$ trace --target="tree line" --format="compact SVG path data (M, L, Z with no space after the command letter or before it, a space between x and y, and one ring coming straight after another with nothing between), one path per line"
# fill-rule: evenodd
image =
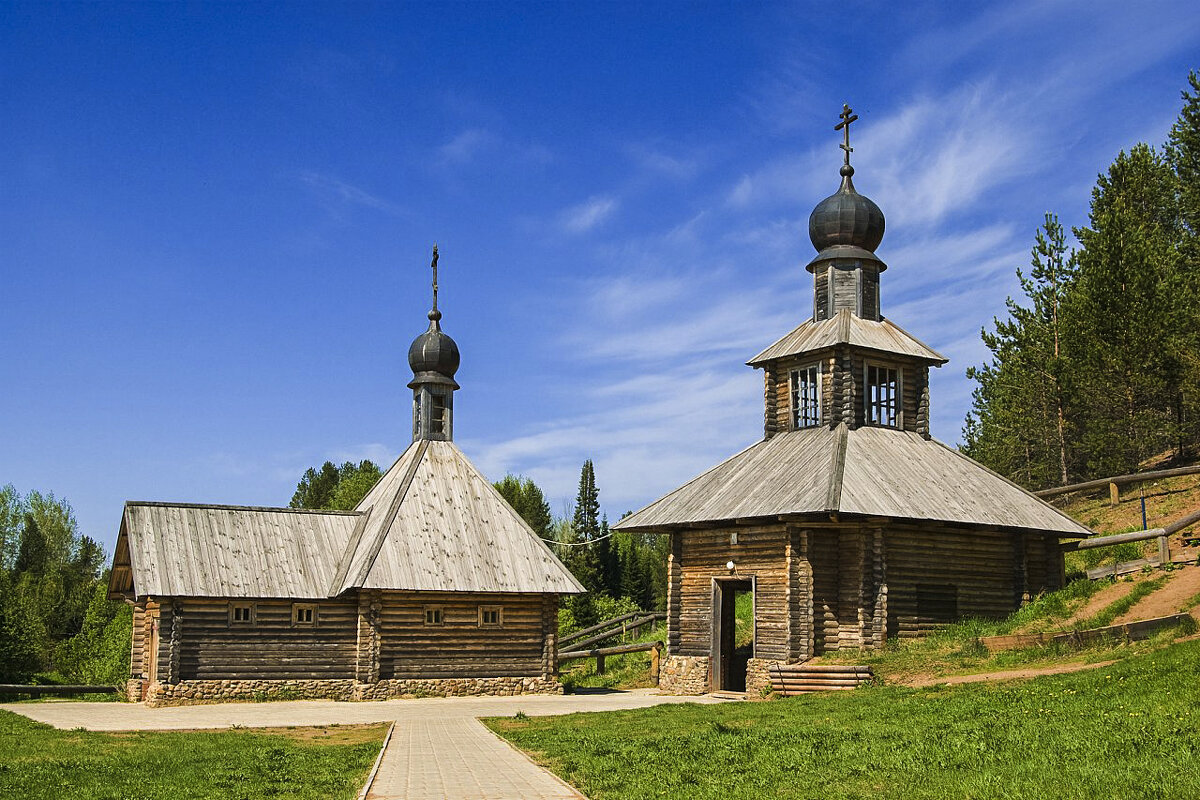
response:
M121 686L128 677L133 613L124 602L108 600L107 559L99 543L80 533L71 506L53 495L30 491L22 496L11 484L0 488L0 683L75 683Z
M1200 76L1192 71L1182 95L1183 107L1161 148L1142 143L1120 153L1092 189L1088 225L1072 228L1078 247L1072 246L1058 217L1049 212L1035 237L1029 269L1016 271L1023 296L1007 299L1007 314L981 333L991 358L966 373L977 384L963 430L963 452L1027 487L1039 488L1137 470L1153 461L1194 460L1200 446L1200 185Z

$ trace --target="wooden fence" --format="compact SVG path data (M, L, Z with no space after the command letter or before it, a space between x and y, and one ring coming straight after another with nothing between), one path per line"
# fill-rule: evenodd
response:
M1200 474L1200 465L1182 467L1115 476L1095 480L1045 489L1033 492L1037 496L1043 498L1053 497L1074 492L1095 490L1108 486L1110 493L1110 504L1116 506L1119 501L1119 486L1172 477Z
M602 622L574 633L559 640L560 654L569 644L573 650L580 650L618 636L636 631L645 626L667 618L665 612L634 612Z
M636 643L596 649L561 652L557 655L559 662L584 658L595 658L597 663L596 674L605 674L605 660L607 656L647 651L651 652L650 676L653 683L657 685L660 673L661 655L663 644L660 640L652 642Z

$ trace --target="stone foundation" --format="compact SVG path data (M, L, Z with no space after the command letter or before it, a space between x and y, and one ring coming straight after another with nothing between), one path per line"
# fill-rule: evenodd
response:
M769 668L774 665L784 663L778 660L752 658L747 661L746 682L746 694L748 699L756 699L766 696L770 691L770 681Z
M659 688L662 693L676 695L701 695L710 691L710 657L706 656L692 657L671 655L664 658L661 662Z
M142 689L145 683L144 679L138 678L134 678L126 681L125 690L126 699L131 702L140 702Z
M444 678L387 680L374 683L358 683L351 679L277 680L201 680L183 681L174 684L155 682L150 685L146 700L147 707L156 707L230 701L309 700L361 701L411 697L448 696L484 696L538 694L563 694L563 686L555 678L529 677L495 677L491 678ZM141 698L142 680L130 680L125 688L129 700L136 702Z

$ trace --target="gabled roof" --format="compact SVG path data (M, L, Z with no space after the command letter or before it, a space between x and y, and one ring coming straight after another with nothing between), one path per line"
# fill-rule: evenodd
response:
M1091 531L1020 487L942 443L908 431L869 427L851 430L842 425L833 429L818 427L777 434L742 451L660 499L611 527L621 530L661 530L698 524L805 514L824 515L833 513L990 526L1048 532L1074 537L1090 536Z
M585 590L542 541L451 441L418 441L408 448L355 509L369 515L367 522L344 563L344 574L328 591L333 596L351 587L444 591L581 593Z
M274 508L139 502L129 502L125 505L109 588L114 593L132 592L139 596L313 597L326 597L326 589L333 577L337 557L345 548L360 517L358 513Z
M786 356L808 353L842 344L848 344L880 352L910 356L939 365L948 362L946 358L887 319L876 321L861 318L842 308L831 318L817 322L808 320L748 361L748 365L758 367L771 360Z
M150 596L322 598L336 596L352 588L432 591L539 593L582 593L584 589L542 541L451 442L419 440L409 447L352 512L310 511L296 509L131 502L125 505L110 583L110 593Z

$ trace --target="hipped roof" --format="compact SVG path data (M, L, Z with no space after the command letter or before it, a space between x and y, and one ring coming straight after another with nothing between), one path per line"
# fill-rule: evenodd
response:
M531 593L582 593L583 588L540 539L452 442L418 441L409 447L352 512L308 511L294 509L132 502L125 505L109 590L143 596L190 596L306 598L332 597L354 588L429 591Z
M655 502L613 525L614 529L633 531L671 530L695 525L788 516L842 514L1023 529L1080 538L1091 534L1088 529L1020 487L942 443L911 432L872 427L850 430L841 425L833 429L821 427L781 433L747 448Z
M844 344L880 352L914 357L940 366L949 360L886 318L877 321L860 318L846 309L841 309L831 318L817 322L810 319L749 360L748 365L758 367L773 359L812 352Z

